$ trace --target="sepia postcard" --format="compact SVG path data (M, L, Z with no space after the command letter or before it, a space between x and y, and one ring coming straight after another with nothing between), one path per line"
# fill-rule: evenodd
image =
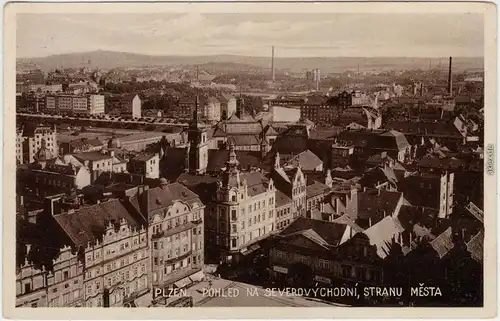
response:
M491 318L497 315L497 128L497 17L494 3L277 3L221 2L129 3L9 3L4 8L4 64L3 313L8 319L78 319L341 318Z

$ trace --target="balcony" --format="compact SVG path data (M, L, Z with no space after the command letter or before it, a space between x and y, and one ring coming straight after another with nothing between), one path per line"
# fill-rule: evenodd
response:
M192 223L196 225L200 224L204 221L203 220L201 217L195 220L191 220L191 224Z

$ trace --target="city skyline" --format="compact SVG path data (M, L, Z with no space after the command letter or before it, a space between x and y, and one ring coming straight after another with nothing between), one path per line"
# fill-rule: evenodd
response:
M448 56L479 57L484 55L483 16L478 14L316 14L211 14L190 13L186 14L71 14L67 15L53 14L24 14L17 17L17 58L31 58L62 54L100 50L125 52L157 56L184 55L188 56L219 55L270 56L272 45L276 47L276 57L326 57L330 56L377 57L444 57ZM124 27L123 21L129 21Z

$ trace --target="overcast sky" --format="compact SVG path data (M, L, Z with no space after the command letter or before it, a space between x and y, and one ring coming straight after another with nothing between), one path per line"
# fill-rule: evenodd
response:
M71 14L60 15L52 14L26 14L17 16L17 57L37 57L55 54L99 50L109 50L156 55L199 55L232 54L255 56L270 56L270 46L275 45L277 57L346 56L398 56L421 57L470 56L483 56L484 32L483 16L478 14L272 14L191 14Z

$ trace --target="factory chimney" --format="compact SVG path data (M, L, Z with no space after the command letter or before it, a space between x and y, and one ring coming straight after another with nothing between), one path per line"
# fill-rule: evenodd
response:
M449 66L448 83L448 93L451 97L452 93L452 57L449 57Z
M271 69L272 75L272 81L275 82L275 74L274 57L274 46L272 46L272 56L271 67L272 71Z

